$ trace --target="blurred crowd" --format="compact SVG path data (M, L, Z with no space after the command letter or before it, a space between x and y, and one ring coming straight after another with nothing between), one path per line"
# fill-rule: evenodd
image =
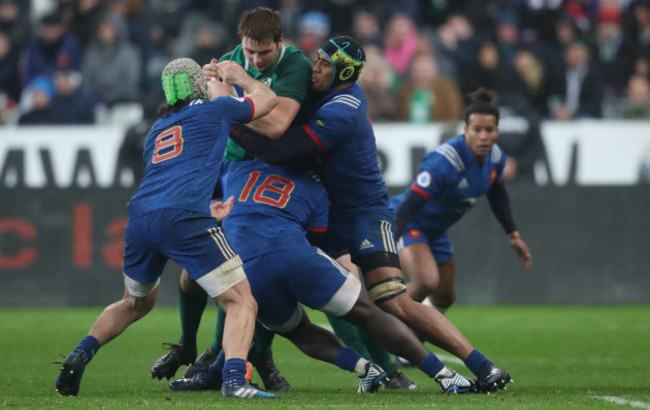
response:
M98 122L100 114L122 104L136 104L146 113L153 112L163 97L159 78L162 67L172 58L188 56L203 64L237 45L237 22L242 11L259 5L278 9L283 16L285 44L295 45L312 57L322 40L330 34L352 34L364 44L368 60L360 82L368 96L370 114L374 121L399 121L422 123L460 120L467 93L481 86L497 91L525 116L559 120L586 118L650 119L650 0L402 0L398 1L351 0L0 0L0 123L39 124L84 124Z

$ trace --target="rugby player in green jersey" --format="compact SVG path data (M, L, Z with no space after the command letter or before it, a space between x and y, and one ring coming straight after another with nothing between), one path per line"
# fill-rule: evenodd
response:
M278 104L270 113L249 123L253 130L273 138L278 138L283 135L293 121L306 98L309 90L311 73L311 63L303 52L292 46L284 46L281 19L279 12L266 8L259 7L242 13L238 28L238 34L242 43L220 58L219 61L231 60L242 66L251 77L266 84L276 93ZM225 312L220 308L215 337L211 347L197 359L196 337L202 314L207 302L205 294L188 276L183 270L179 287L182 331L178 344L168 344L170 352L156 361L152 368L152 377L163 378L171 378L182 364L192 365L185 370L184 377L191 377L198 372L205 370L214 360L221 349ZM265 388L278 391L290 391L291 387L277 369L272 358L271 344L274 334L257 324L254 345L249 357L262 379ZM250 159L244 150L229 139L224 155L224 161L233 161ZM203 70L206 80L217 76L216 58L204 66Z

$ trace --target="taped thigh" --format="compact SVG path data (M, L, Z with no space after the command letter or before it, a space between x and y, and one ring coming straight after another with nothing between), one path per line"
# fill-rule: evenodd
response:
M396 297L406 292L406 287L402 278L398 277L392 277L377 282L369 286L368 287L368 292L370 296L375 303L381 303Z
M342 316L348 313L353 307L357 301L361 290L361 284L359 280L352 275L349 275L339 289L325 305L318 309L323 312L335 316Z
M213 270L195 280L208 294L212 298L217 297L246 278L245 272L242 267L242 262L239 256L235 254L235 257L231 258Z
M139 282L129 277L123 273L125 286L128 291L132 296L140 298L145 297L152 293L160 284L160 277L153 282Z

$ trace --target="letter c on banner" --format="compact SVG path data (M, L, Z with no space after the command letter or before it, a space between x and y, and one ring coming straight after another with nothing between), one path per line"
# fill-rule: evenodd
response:
M35 247L23 247L13 255L5 255L1 248L0 250L0 269L21 269L26 267L33 263L39 253ZM37 236L37 232L35 228L30 222L19 219L0 219L0 239L7 233L12 232L24 239L29 240L34 240Z

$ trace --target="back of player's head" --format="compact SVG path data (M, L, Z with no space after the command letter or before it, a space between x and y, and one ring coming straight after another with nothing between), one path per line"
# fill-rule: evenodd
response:
M466 124L468 124L470 115L475 113L478 114L491 115L495 117L497 125L498 124L500 115L499 108L491 103L498 97L496 93L481 87L475 91L467 94L471 102L464 112L464 119Z
M365 54L362 47L356 40L349 36L335 36L325 41L322 45L319 51L326 55L332 62L334 70L332 79L327 89L331 89L343 84L356 82L360 74L365 62Z
M270 40L277 42L281 41L282 37L282 22L280 12L264 7L256 7L256 8L246 11L241 16L238 28L238 34L240 38L246 37L258 43L266 43Z
M167 64L162 73L162 83L165 96L169 105L173 106L178 101L189 99L208 99L207 88L202 70L198 63L192 59L188 58L180 58L174 60Z

